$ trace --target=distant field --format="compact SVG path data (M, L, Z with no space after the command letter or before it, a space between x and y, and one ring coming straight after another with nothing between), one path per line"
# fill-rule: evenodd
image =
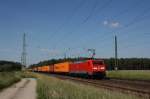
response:
M88 85L78 84L73 82L61 80L56 78L40 74L38 74L37 85L37 87L38 99L138 99L140 98L127 94L123 94L119 92L116 92L103 89L99 89Z
M107 71L107 77L114 78L126 79L141 80L150 80L150 70L119 70L115 71L116 70L112 71Z
M4 88L9 86L18 81L20 81L21 77L21 73L19 72L0 72L0 90Z

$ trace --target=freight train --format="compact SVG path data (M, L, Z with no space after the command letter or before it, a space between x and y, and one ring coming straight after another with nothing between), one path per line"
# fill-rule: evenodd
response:
M51 65L50 65L35 67L32 68L32 71L37 72L53 73L57 74L68 75L79 76L83 75L89 77L93 77L104 78L106 73L105 74L106 69L106 65L105 65L103 60L97 60L91 59L89 60L82 61L72 62L64 62Z

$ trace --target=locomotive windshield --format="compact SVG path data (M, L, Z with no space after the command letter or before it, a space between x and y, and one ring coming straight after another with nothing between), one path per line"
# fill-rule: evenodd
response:
M103 61L93 61L93 65L103 65Z

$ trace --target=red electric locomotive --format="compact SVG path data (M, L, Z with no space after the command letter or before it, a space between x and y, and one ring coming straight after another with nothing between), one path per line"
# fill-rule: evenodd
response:
M76 76L76 74L81 75L88 75L90 77L96 77L101 78L105 77L106 66L105 65L103 60L91 60L93 59L89 60L77 62L70 64L70 69L69 73L71 74L75 74Z

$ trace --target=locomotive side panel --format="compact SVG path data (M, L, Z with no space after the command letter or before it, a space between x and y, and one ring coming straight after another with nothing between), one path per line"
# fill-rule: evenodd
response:
M83 74L88 74L88 75L92 73L92 68L88 62L82 62L80 63L76 63L70 64L70 73L74 73Z

